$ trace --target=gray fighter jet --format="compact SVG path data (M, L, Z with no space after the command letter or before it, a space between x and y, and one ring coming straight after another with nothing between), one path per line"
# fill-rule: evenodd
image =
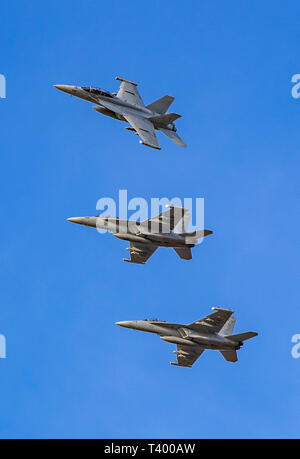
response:
M177 130L173 122L182 116L175 113L167 113L168 109L174 100L174 98L168 95L163 97L149 105L145 106L137 88L137 84L118 77L115 79L121 81L121 85L118 93L111 93L102 89L91 87L87 87L64 85L53 85L58 89L69 94L96 104L93 108L100 113L131 124L126 129L134 132L141 137L141 144L161 150L154 130L159 130L165 134L179 146L186 147L186 145L176 133Z
M126 249L130 251L130 259L124 259L124 261L132 263L143 264L151 257L159 246L174 248L179 257L186 260L192 259L191 249L197 244L199 239L211 234L213 232L208 230L203 230L192 232L185 232L185 228L187 228L191 215L187 213L189 211L182 207L169 206L170 209L148 220L142 222L126 220L110 217L77 217L69 218L68 221L78 224L93 227L102 230L106 230L114 234L115 237L130 242L130 248Z
M240 334L233 334L236 318L232 317L233 311L220 308L212 308L215 312L204 318L188 325L177 324L160 321L156 319L152 320L151 319L135 321L116 322L116 324L122 327L153 333L160 335L161 339L169 343L176 344L178 349L174 352L177 356L177 362L171 362L172 365L188 367L191 367L206 349L218 350L228 362L235 362L238 360L236 351L242 346L244 341L257 336L256 332L248 332Z

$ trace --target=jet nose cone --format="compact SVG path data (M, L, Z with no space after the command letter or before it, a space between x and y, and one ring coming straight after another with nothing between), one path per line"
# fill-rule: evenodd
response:
M68 218L67 221L78 224L81 224L83 220L83 218L81 217L71 217L73 218Z
M72 92L74 88L74 86L66 85L54 85L55 88L60 90L61 91L71 94L69 93L73 93Z
M116 325L126 328L131 328L131 326L132 322L130 321L123 321L119 322L116 322Z
M92 227L97 227L97 217L71 217L73 218L68 218L67 221L81 225Z

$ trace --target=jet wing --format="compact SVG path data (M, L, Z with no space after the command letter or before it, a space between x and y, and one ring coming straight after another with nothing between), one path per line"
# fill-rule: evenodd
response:
M133 128L142 139L143 144L156 149L161 150L155 132L154 125L145 117L140 116L136 114L136 110L133 108L122 106L119 104L108 101L101 100L101 105L109 110L110 110L121 115Z
M144 221L141 225L141 227L145 227L153 232L162 232L168 233L174 230L182 219L186 219L184 224L185 225L189 223L189 219L186 220L188 209L182 207L170 206L169 210L163 212L156 216L149 219L150 220Z
M161 150L156 136L154 127L152 123L146 118L129 113L126 111L124 111L123 116L127 121L134 129L142 139L141 143L145 145L156 149Z
M145 106L137 88L137 84L133 82L125 80L117 76L116 80L118 80L122 82L119 90L117 94L117 97L121 99L125 102L129 103L133 105L145 107Z
M192 367L192 366L195 362L202 354L204 352L205 348L198 346L200 347L192 348L191 346L177 345L177 351L173 351L177 354L177 362L171 362L171 364L177 366Z
M130 245L130 249L126 249L130 251L130 259L128 260L124 259L124 262L125 261L138 264L145 264L148 259L153 255L157 248L157 246L151 244L141 243L131 242Z
M208 331L212 333L218 333L223 327L233 313L233 311L219 308L213 308L218 312L211 314L204 318L189 325L189 328L193 329L198 330Z

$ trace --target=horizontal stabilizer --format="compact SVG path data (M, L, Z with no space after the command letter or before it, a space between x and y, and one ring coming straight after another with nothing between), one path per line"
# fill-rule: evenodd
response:
M242 342L246 340L250 339L257 336L258 334L259 333L251 332L245 332L247 333L238 334L234 335L226 336L227 339L238 342Z
M204 230L195 231L195 232L186 233L182 233L181 236L185 237L198 238L202 238L207 236L213 234L213 231L208 230L204 229Z
M179 136L177 133L171 130L163 128L157 128L166 135L173 141L178 145L182 147L187 147L187 146Z
M178 248L174 248L174 249L179 256L179 257L183 259L188 260L192 259L192 255L190 247L182 247Z
M232 362L236 362L238 359L237 354L235 350L224 350L220 351L223 356L224 357L226 361Z
M167 125L172 123L181 117L181 115L174 113L166 113L168 114L164 114L156 116L150 117L149 120L159 126L167 126Z
M155 113L163 114L167 112L168 109L175 99L172 97L167 95L163 97L152 103L146 107L148 109Z

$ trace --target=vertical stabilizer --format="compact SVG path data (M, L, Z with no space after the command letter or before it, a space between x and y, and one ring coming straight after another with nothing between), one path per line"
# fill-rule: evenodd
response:
M155 113L161 114L165 114L170 106L173 102L175 99L172 97L167 95L163 97L154 102L146 107L148 109Z
M234 317L230 317L227 322L226 322L221 330L220 330L219 334L223 336L230 335L232 335L236 321L236 318Z

